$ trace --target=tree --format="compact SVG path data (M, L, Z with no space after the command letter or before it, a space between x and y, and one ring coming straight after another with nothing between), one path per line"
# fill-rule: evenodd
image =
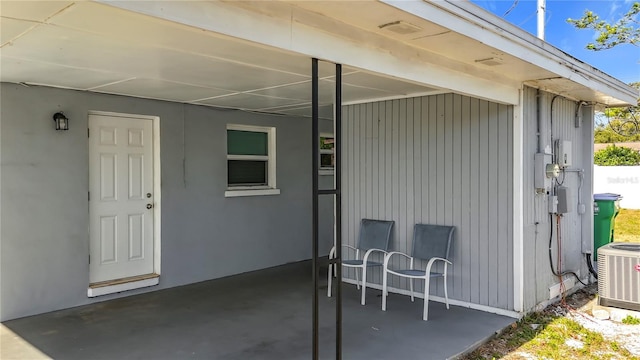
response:
M608 123L604 122L597 122L594 131L594 143L610 143L631 142L640 141L640 132L632 121L623 121L619 119L613 119L608 121Z
M633 166L640 165L640 152L627 147L616 147L615 145L611 145L606 148L598 151L594 155L594 164L602 166Z
M587 9L581 19L567 19L567 21L579 29L591 29L600 33L594 43L589 43L585 48L596 51L609 49L621 44L640 45L640 23L637 19L640 9L640 2L634 2L631 7L618 21L613 24L600 19L598 15ZM604 115L608 121L596 121L594 139L595 143L606 143L632 141L640 141L640 98L636 106L625 108L612 108L605 110ZM640 90L640 82L628 84L635 88Z
M636 141L640 141L640 98L636 106L625 108L612 108L606 109L604 113L598 118L597 116L594 132L594 143L601 143L626 142ZM636 89L640 89L640 81L628 84Z
M634 2L628 12L621 17L617 22L611 23L601 20L599 16L591 11L586 10L583 17L579 19L567 19L567 21L579 29L591 29L599 33L594 43L589 43L585 48L596 51L612 48L621 44L631 44L636 46L640 46L640 28L637 16L640 12L640 2Z

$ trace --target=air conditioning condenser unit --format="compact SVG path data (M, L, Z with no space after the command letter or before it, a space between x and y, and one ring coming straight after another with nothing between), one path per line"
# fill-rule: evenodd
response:
M598 281L599 301L600 305L617 307L631 310L640 311L640 243L610 243L598 249Z

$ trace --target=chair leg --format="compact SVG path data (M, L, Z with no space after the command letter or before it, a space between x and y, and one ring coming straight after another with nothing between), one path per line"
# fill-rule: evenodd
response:
M386 270L387 269L383 269L383 278L382 297L382 311L386 311L386 299L388 294L387 289L387 284L388 278L387 280L388 274Z
M332 269L333 265L329 265L328 274L328 279L327 296L330 297L331 297L332 287Z
M361 301L361 305L365 305L365 301L366 283L366 276L367 268L365 265L362 270L362 290Z
M356 285L358 290L360 290L360 282L359 275L357 269L357 267L355 271L356 281Z
M425 281L424 300L423 319L425 321L427 321L428 317L428 310L429 296L429 292L430 278L426 276Z
M414 280L413 278L409 278L410 292L411 301L414 302Z
M444 277L444 290L445 298L446 308L449 309L448 295L447 288L447 276L445 272Z

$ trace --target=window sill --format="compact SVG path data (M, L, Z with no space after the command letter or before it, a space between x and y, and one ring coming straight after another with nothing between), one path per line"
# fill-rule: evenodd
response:
M242 190L229 190L225 191L225 197L236 197L255 196L276 195L280 195L280 189L244 189Z

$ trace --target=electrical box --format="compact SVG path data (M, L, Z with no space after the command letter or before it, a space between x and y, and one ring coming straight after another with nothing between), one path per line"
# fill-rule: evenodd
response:
M556 151L557 158L557 162L561 168L571 167L572 163L572 145L571 141L563 140L557 140L557 153Z
M558 178L560 171L559 165L552 163L552 155L543 153L536 153L534 156L534 186L537 193L545 193L550 189L551 185L551 179Z
M552 161L551 155L546 154L542 153L536 153L534 156L534 186L538 192L543 192L550 187L550 181L546 175L546 165L551 163Z
M571 197L570 188L563 186L559 186L556 191L557 197L557 213L563 214L571 212Z
M548 198L548 212L554 214L558 212L558 197L554 195L549 195Z

